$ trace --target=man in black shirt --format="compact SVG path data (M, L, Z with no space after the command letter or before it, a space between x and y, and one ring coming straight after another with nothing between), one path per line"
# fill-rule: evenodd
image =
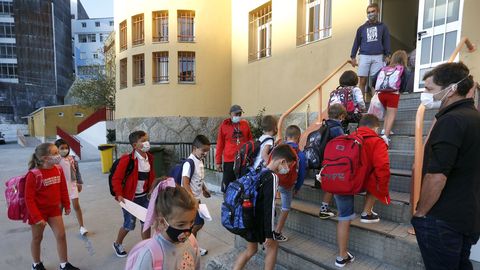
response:
M478 241L480 233L480 114L475 108L473 99L465 96L474 89L474 82L468 68L462 63L447 63L439 66L425 75L425 92L421 94L422 103L428 108L441 108L436 115L436 122L431 132L425 147L423 165L423 176L421 194L412 222L426 269L472 269L472 265L469 259L471 246Z

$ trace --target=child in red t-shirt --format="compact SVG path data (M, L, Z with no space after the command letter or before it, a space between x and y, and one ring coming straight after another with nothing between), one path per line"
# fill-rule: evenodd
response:
M36 147L35 151L29 164L29 170L38 169L42 175L41 181L38 181L33 173L29 172L26 177L25 192L25 201L29 214L28 222L32 230L32 237L31 250L33 261L32 269L37 270L44 270L45 268L40 259L41 242L43 237L43 233L47 223L51 228L56 239L60 263L60 269L76 270L80 269L70 264L67 259L67 246L65 233L65 229L62 217L62 208L67 216L71 212L70 204L65 177L61 168L57 165L61 159L58 149L54 144L48 143L43 143Z

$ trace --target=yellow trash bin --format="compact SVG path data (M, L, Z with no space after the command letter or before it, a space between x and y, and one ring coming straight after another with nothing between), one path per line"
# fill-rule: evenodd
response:
M101 163L102 173L109 173L109 171L113 163L113 153L115 146L114 144L102 144L98 146L98 150L100 150Z

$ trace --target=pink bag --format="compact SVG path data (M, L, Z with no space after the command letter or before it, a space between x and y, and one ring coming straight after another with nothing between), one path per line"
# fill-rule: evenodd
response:
M378 74L376 83L375 87L376 91L385 92L392 92L400 90L402 81L402 76L404 72L404 67L400 65L393 66L395 67L387 66L383 67Z
M7 214L9 219L14 220L21 220L25 223L28 219L28 211L25 202L25 184L28 173L22 176L17 176L10 179L5 183L6 187L5 193L5 197L7 204ZM39 169L33 169L29 171L34 174L37 184L37 189L41 187L38 186L42 183L42 175Z
M129 253L126 264L125 270L132 270L136 263L141 250L145 247L150 251L152 257L153 263L153 270L163 270L163 252L161 247L153 236L152 238L146 239L136 244Z

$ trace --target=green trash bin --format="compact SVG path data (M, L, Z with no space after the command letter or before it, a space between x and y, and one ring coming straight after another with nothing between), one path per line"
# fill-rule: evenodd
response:
M151 147L149 152L153 155L153 164L155 172L155 176L158 177L162 176L167 175L168 171L167 170L167 166L165 158L166 152L164 147L161 147L157 146L155 147Z
M102 173L109 173L111 167L113 163L113 153L115 148L115 144L101 144L98 146L98 150L100 150L101 163Z

